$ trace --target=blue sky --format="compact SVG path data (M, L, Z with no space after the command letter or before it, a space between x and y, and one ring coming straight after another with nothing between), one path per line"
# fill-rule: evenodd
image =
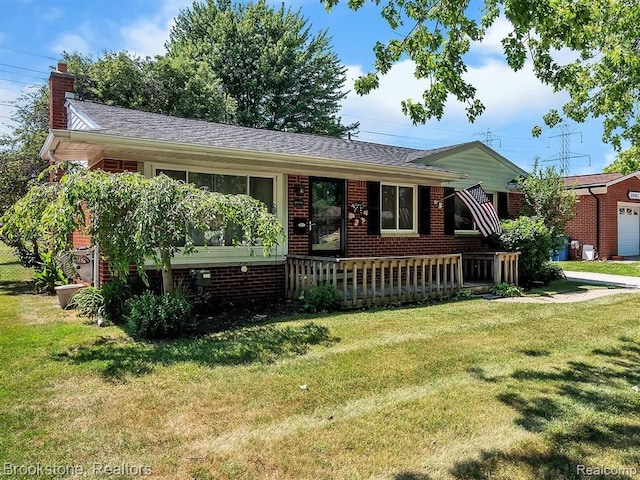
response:
M567 98L562 94L555 94L536 80L528 63L521 72L513 73L502 60L500 40L507 31L506 21L498 21L483 44L474 46L468 60L470 66L468 74L486 107L484 115L473 124L468 123L461 105L450 103L442 120L415 127L401 114L400 101L405 98L419 99L425 83L414 78L412 65L407 61L400 62L382 79L380 89L363 98L351 92L344 103L341 114L345 123L361 121L359 140L421 148L431 148L489 138L493 139L490 146L523 168L530 169L535 155L546 161L560 156L562 138L560 129L546 131L542 138L534 139L530 134L532 126L541 123L541 116L551 108L560 108ZM140 56L162 54L173 19L180 9L190 6L191 0L121 0L99 1L73 0L0 0L0 132L7 132L13 110L7 105L32 85L44 83L50 70L63 50L99 55L104 50L127 50ZM334 50L348 70L348 90L357 76L371 69L374 57L371 49L377 39L384 40L394 35L371 4L355 14L341 4L328 14L318 0L291 0L286 3L308 18L313 29L329 29ZM572 155L591 156L571 159L570 174L598 173L615 158L613 149L601 141L602 123L596 120L583 124L568 124L567 131L571 132L569 150Z

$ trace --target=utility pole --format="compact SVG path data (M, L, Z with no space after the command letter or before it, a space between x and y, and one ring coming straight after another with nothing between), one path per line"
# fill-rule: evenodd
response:
M589 167L591 164L591 159L590 155L584 154L579 154L571 152L571 135L580 135L580 143L583 143L582 132L571 132L568 124L563 124L561 127L561 133L557 135L551 136L549 138L560 138L560 152L547 159L543 160L543 162L559 162L560 166L560 174L564 176L570 175L570 163L571 159L582 158L589 157Z

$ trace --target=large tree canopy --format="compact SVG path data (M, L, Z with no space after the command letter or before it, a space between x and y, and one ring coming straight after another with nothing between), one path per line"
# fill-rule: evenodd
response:
M208 65L220 80L224 89L237 103L236 122L241 125L267 129L340 136L357 126L344 126L336 115L346 94L343 88L346 80L345 69L329 45L329 38L326 31L312 35L307 20L298 13L281 7L277 10L268 5L265 0L232 6L229 0L208 0L201 3L195 2L190 9L181 11L172 30L168 44L168 58Z
M213 121L232 123L235 110L235 102L223 92L222 85L208 64L196 62L186 58L171 58L166 57L142 58L131 56L125 52L105 52L97 59L75 53L71 54L65 52L62 57L62 61L68 64L68 71L76 76L76 94L81 98L112 105L170 115Z
M637 105L640 90L640 5L637 0L487 0L475 2L471 7L469 0L420 0L413 2L390 0L381 3L373 0L380 8L380 14L401 37L374 46L376 60L374 71L358 79L354 88L358 93L365 94L378 87L380 75L386 74L396 62L407 57L415 63L415 77L430 81L420 100L408 99L402 102L402 111L416 123L423 123L432 118L442 118L447 97L451 96L466 104L468 120L474 121L485 109L481 99L476 97L476 87L464 78L467 68L465 55L469 52L473 42L482 42L490 26L502 15L511 23L511 30L502 41L506 61L513 70L521 70L529 57L532 61L536 77L556 90L568 92L570 99L560 112L552 111L543 118L548 127L556 125L564 116L580 123L589 117L603 118L604 130L603 139L620 148L622 139L640 142L639 112ZM561 63L555 53L566 48L574 53L574 60ZM359 10L367 0L347 0L350 9ZM327 9L334 6L341 0L324 0ZM535 127L533 133L539 135L542 129Z
M0 215L16 201L27 192L29 185L35 181L48 163L39 157L39 151L43 144L47 134L48 118L48 89L43 87L21 96L16 103L16 110L13 117L18 123L12 134L0 137Z

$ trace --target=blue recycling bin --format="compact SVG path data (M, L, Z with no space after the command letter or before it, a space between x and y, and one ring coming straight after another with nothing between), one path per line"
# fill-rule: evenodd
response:
M570 238L564 235L557 238L560 245L559 250L552 250L550 253L550 259L553 261L565 261L569 260Z

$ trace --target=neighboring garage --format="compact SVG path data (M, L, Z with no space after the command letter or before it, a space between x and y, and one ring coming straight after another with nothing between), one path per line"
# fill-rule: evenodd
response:
M565 177L564 181L567 188L574 188L578 196L578 202L576 206L576 217L568 224L566 232L572 242L570 253L571 258L581 258L590 257L589 250L593 249L593 259L610 259L614 257L640 256L640 171L627 175L612 173Z

